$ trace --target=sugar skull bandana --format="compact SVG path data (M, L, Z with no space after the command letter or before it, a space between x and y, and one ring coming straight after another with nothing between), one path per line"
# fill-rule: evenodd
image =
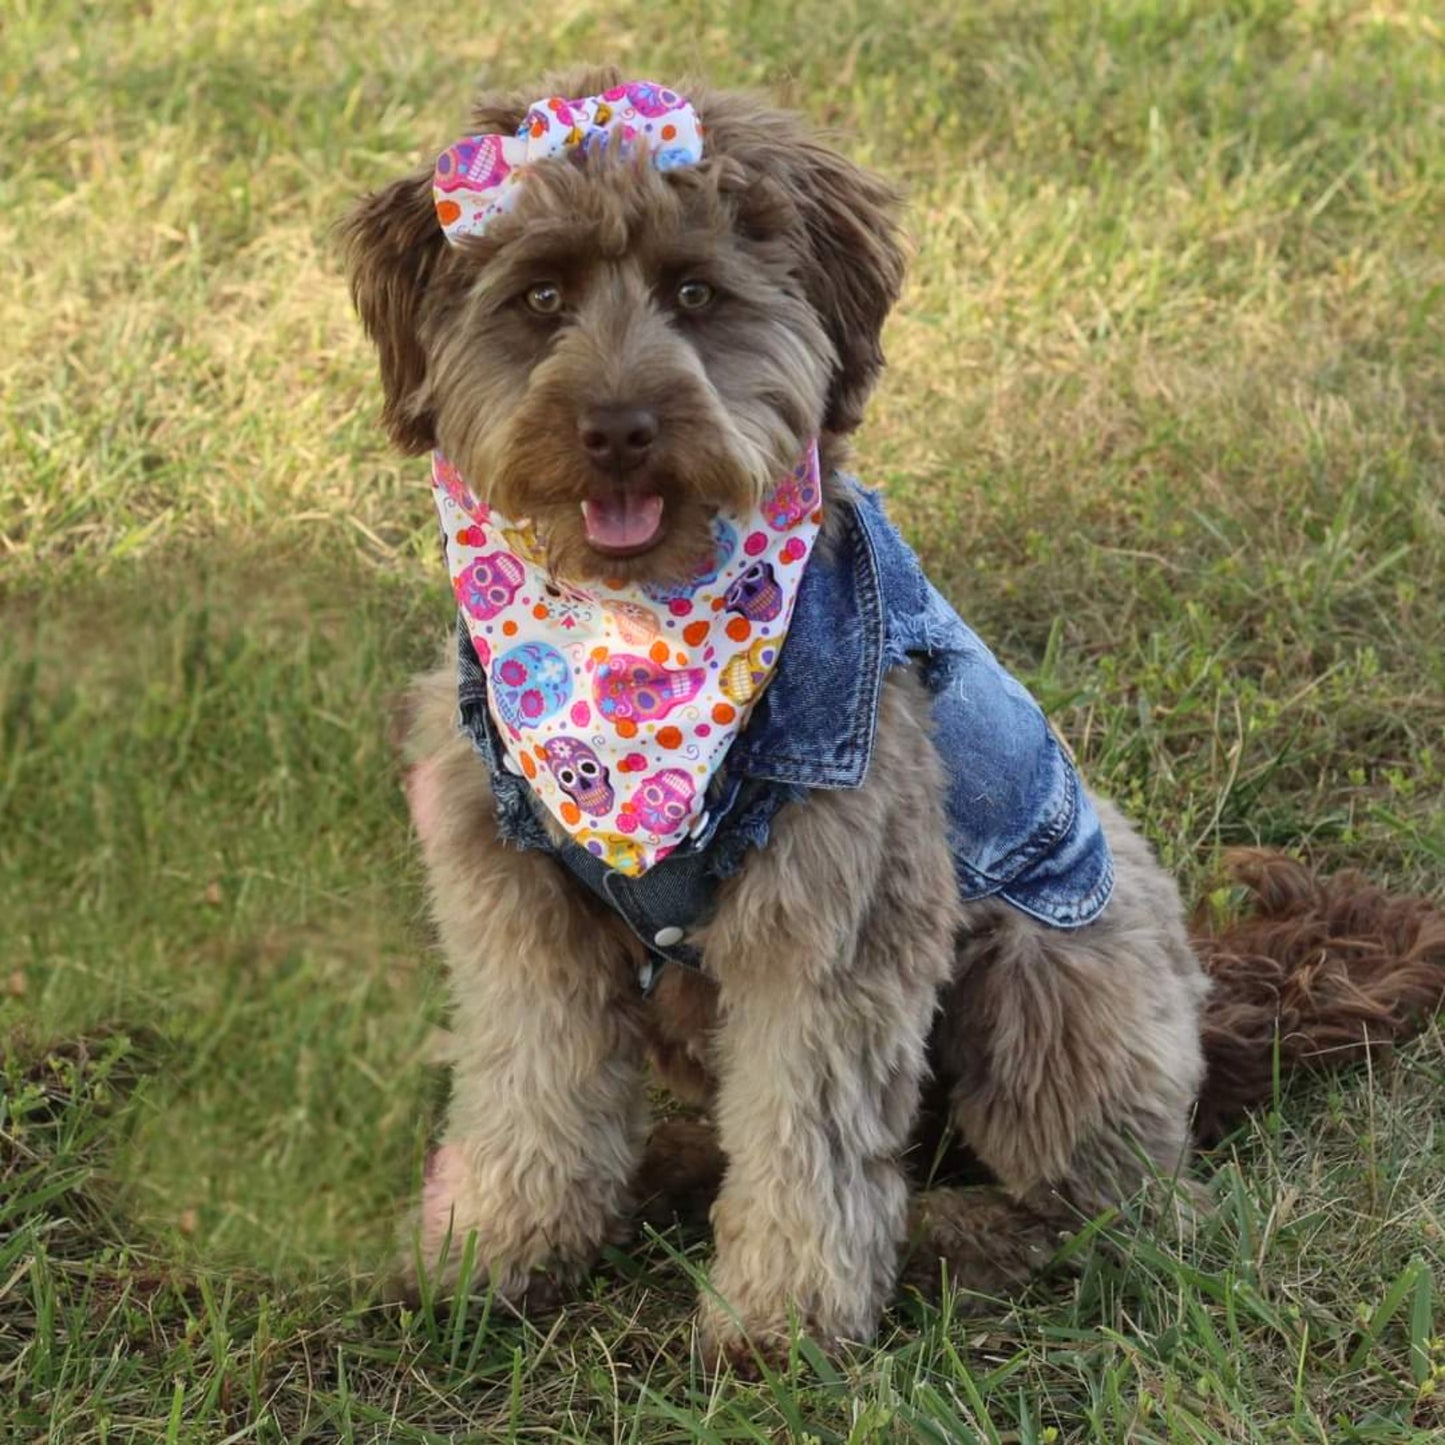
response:
M478 502L459 473L439 452L433 456L433 484L456 599L489 682L487 700L510 767L527 778L535 794L577 843L623 874L640 876L703 824L706 789L776 667L806 564L820 530L822 498L817 447L813 442L795 468L775 484L748 516L719 512L713 523L712 547L689 582L676 587L606 581L580 586L550 576L528 521L505 518Z

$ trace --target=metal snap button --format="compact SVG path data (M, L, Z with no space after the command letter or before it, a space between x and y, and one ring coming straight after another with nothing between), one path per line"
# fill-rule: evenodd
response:
M666 926L657 931L654 937L654 943L659 947L670 947L680 942L684 936L684 930L676 926Z

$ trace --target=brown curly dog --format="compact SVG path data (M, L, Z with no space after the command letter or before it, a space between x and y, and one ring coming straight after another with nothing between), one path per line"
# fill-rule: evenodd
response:
M785 1341L793 1318L823 1344L869 1339L896 1284L911 1230L910 1278L938 1277L940 1255L962 1283L995 1290L1047 1256L1067 1224L1180 1169L1198 1121L1212 1135L1270 1092L1276 1037L1284 1061L1333 1059L1403 1033L1441 1000L1445 924L1426 902L1392 899L1354 879L1321 883L1286 860L1256 854L1241 865L1259 906L1231 932L1190 934L1177 886L1119 810L1081 790L1041 728L1027 759L1069 797L1054 833L1027 835L1009 867L974 869L950 803L969 769L938 709L967 691L926 648L876 664L860 775L814 787L752 777L729 815L741 845L679 927L650 931L569 853L579 842L492 754L486 739L512 732L462 634L464 729L459 728L458 656L414 689L408 777L454 1002L450 1114L414 1219L423 1267L454 1283L469 1235L480 1281L513 1298L576 1276L662 1192L710 1201L716 1253L699 1315L705 1357L742 1362ZM822 461L821 537L806 568L820 576L885 526L840 468L883 364L879 335L905 272L894 190L756 99L698 88L688 92L704 136L700 160L663 168L645 147L579 143L527 166L510 208L459 241L443 232L430 165L365 199L345 224L352 293L380 357L387 429L403 453L442 452L474 496L476 518L526 518L535 562L561 588L686 585L721 516L748 512L815 441ZM537 93L592 98L618 92L619 74L598 69L476 103L471 131L513 138ZM990 1174L986 1190L913 1186L940 1123ZM663 1124L650 1147L646 1064L660 1081L709 1112L715 1135ZM800 668L797 620L765 702ZM752 836L737 820L762 797L771 812ZM866 569L847 607L877 602Z

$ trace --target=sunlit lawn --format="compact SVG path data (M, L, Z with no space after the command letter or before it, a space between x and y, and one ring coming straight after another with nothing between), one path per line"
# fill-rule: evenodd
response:
M19 1440L421 1439L683 1441L1426 1441L1444 1432L1445 1043L1437 1030L1373 1073L1296 1091L1199 1167L1221 1202L1195 1243L1165 1246L1124 1219L1026 1298L933 1310L903 1299L872 1350L759 1387L704 1384L692 1361L689 1314L707 1241L674 1234L613 1258L560 1318L521 1325L499 1308L408 1315L380 1303L374 1281L416 1177L442 1085L426 1061L441 997L388 736L387 700L444 637L449 615L424 468L385 452L373 365L350 311L329 228L351 199L455 138L477 75L520 85L579 58L618 59L638 76L768 86L909 187L917 259L858 461L961 610L1048 703L1093 782L1134 812L1195 894L1224 844L1259 839L1440 896L1445 855L1445 34L1434 7L1387 3L700 3L405 6L390 0L11 4L0 15L0 854L0 1419Z

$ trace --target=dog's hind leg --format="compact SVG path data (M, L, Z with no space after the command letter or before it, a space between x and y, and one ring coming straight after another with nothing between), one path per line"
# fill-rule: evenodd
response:
M901 1286L917 1290L925 1299L937 1299L945 1280L963 1292L954 1307L970 1314L994 1308L997 1300L1017 1292L1047 1265L1077 1220L1066 1210L1028 1205L995 1186L975 1186L966 1188L934 1187L919 1191L910 1203L909 1237L900 1278Z
M1186 935L1177 887L1116 809L1104 802L1098 806L1115 855L1115 894L1099 920L1074 932L1048 929L1002 903L972 903L965 911L957 978L948 990L934 1042L937 1065L952 1084L954 1122L962 1138L1012 1195L1052 1214L1060 1202L1085 1216L1132 1193L1152 1175L1173 1176L1189 1148L1191 1113L1202 1075L1199 1018L1207 984Z
M454 727L454 682L445 674L418 685L411 731L411 751L421 759L409 792L422 837L435 916L449 967L453 1004L453 1086L443 1142L430 1161L414 1235L405 1241L404 1276L418 1264L444 1287L455 1286L470 1234L475 1236L471 1282L516 1297L534 1285L534 1272L568 1279L588 1267L601 1243L621 1235L647 1116L631 969L619 933L548 859L501 844L486 772Z
M908 1188L900 1160L913 1121L937 994L952 966L956 887L937 802L941 790L936 760L922 727L920 697L910 679L891 679L885 690L875 752L866 784L856 792L819 793L782 811L770 842L725 890L702 940L707 963L720 985L720 1019L714 1057L720 1079L715 1116L728 1167L713 1213L716 1256L701 1312L702 1347L708 1364L721 1357L748 1371L755 1347L774 1356L786 1345L792 1319L823 1344L870 1338L894 1284L899 1246L905 1235Z

